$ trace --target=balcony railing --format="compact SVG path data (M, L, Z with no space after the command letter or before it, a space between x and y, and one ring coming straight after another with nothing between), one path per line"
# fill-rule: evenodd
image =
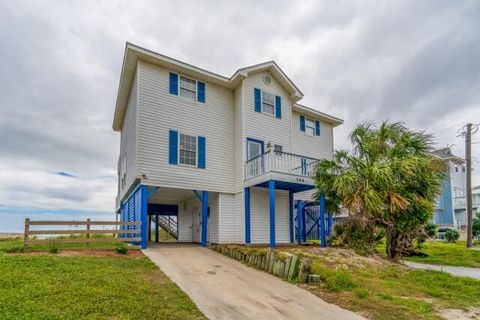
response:
M320 160L304 156L283 152L268 151L246 162L245 171L245 180L250 179L269 172L274 172L309 177L313 177L316 165Z

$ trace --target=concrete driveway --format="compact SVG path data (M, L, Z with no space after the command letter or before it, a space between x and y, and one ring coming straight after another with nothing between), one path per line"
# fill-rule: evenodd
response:
M210 319L341 319L363 319L361 316L332 304L327 303L309 292L266 273L246 266L237 261L205 248L197 246L176 244L172 245L162 245L144 250L145 254L184 291L189 295L203 313Z

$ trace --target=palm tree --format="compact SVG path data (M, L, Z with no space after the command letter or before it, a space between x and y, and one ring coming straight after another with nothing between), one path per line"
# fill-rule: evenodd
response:
M318 195L323 193L326 197L327 210L337 213L340 206L346 208L352 217L360 217L372 224L385 230L387 241L386 249L388 257L394 259L410 248L413 240L432 217L436 199L440 192L445 176L446 165L443 160L431 155L432 136L419 132L410 131L400 123L390 123L386 121L377 127L370 123L360 124L352 131L350 137L353 147L352 151L336 151L332 160L322 160L317 167L315 181Z

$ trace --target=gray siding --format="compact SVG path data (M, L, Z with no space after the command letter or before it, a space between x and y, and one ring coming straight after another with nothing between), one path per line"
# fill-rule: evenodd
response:
M259 72L243 80L243 125L244 131L243 148L246 149L245 144L246 138L254 138L264 141L265 147L268 142L282 145L285 152L291 152L291 101L287 92L280 86L272 75L268 72ZM282 119L263 113L255 112L254 107L254 88L258 88L264 90L281 97L282 101ZM272 80L271 84L268 86L263 83L263 75L269 75ZM246 157L242 158L245 162Z
M268 189L264 188L251 188L251 244L266 244L270 242L269 202ZM289 216L288 191L276 190L275 208L276 212L275 218L276 236L276 243L290 243L289 232Z
M137 102L138 104L137 76L135 75L132 85L122 128L121 132L120 147L120 155L118 165L121 166L121 162L126 154L127 167L126 172L126 184L122 189L120 182L120 175L118 181L119 191L117 199L117 206L137 176ZM120 166L117 171L120 172Z
M206 83L206 103L198 103L184 100L175 95L169 94L169 70L141 61L138 68L139 87L138 150L138 170L140 174L145 174L147 178L141 181L146 184L168 187L203 190L221 192L233 192L234 180L234 161L233 136L234 120L233 91ZM206 169L199 169L195 167L168 164L168 134L171 129L187 134L206 137Z
M305 132L300 131L300 114L294 111L292 118L292 153L298 154L319 159L331 159L333 152L333 129L332 125L324 121L320 121L320 136L311 137L306 135ZM308 117L314 120L320 120L313 117Z

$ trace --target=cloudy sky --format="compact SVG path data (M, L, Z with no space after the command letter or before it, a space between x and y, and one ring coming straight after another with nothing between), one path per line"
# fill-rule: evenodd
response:
M274 59L305 94L302 103L344 119L346 124L336 129L336 148L348 147L347 137L350 129L360 121L388 119L405 122L407 126L435 134L438 146L451 145L458 156L463 156L463 140L457 137L457 130L468 122L480 123L480 1L178 1L13 1L0 0L0 231L21 231L24 217L51 219L113 218L116 183L116 163L119 147L119 135L110 130L125 43L127 41L227 76L240 67ZM480 143L473 147L474 167L480 168ZM480 183L480 175L475 171L474 183ZM480 141L480 132L473 140Z

